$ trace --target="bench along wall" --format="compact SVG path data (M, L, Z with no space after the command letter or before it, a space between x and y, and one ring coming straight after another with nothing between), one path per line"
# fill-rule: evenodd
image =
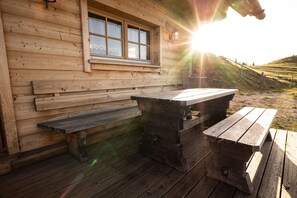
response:
M154 67L133 63L112 63L105 61L88 61L88 54L84 54L86 49L85 43L88 39L83 40L82 31L86 24L82 26L81 19L81 2L77 0L58 0L46 9L43 0L30 0L26 1L20 0L0 0L0 4L8 63L16 121L20 152L24 152L54 144L64 141L64 135L37 128L37 123L47 120L93 110L106 110L112 108L119 108L136 105L129 98L129 93L136 93L176 89L181 84L180 71L184 64L181 60L181 47L176 47L175 43L168 38L173 30L179 31L178 27L166 16L164 11L152 0L137 2L133 0L118 1L100 0L101 8L121 10L116 14L120 15L123 13L131 15L139 19L138 23L145 21L149 24L153 24L160 29L160 49L155 52L160 55L154 63ZM85 82L89 80L96 80L103 85L95 90L89 89L81 90L81 92L72 92L52 94L47 93L33 94L32 82L46 82L50 85L58 82L65 83L69 82L74 83ZM96 98L96 94L109 93L121 99L115 100L101 100L90 102L70 103L90 95ZM49 102L42 108L36 108L35 101L42 100L49 97L65 99L64 103L56 104ZM88 9L96 9L96 2L88 1ZM128 87L126 83L121 84L121 80L130 82ZM145 84L140 87L139 82Z

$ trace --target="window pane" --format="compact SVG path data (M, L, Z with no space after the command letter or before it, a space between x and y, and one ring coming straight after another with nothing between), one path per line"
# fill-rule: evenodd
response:
M96 18L90 17L89 18L89 30L91 33L95 33L103 35L106 35L105 26L105 18L101 17Z
M133 42L137 42L138 43L139 41L139 37L138 39L139 35L139 31L138 28L133 28L135 27L128 26L128 40Z
M122 35L121 37L121 32L122 28L121 23L116 21L110 20L108 20L108 36L117 38L121 39Z
M131 43L128 43L128 58L134 58L139 59L139 45Z
M90 45L91 53L94 54L99 54L106 55L106 39L104 37L94 36L95 35L90 35Z
M145 44L149 45L150 43L150 36L149 32L141 30L140 33L140 42L141 44Z
M122 42L117 40L112 39L108 39L108 55L114 56L118 56L121 57L122 55Z
M142 46L141 44L140 49L140 59L146 60L150 60L150 56L149 47L145 46Z

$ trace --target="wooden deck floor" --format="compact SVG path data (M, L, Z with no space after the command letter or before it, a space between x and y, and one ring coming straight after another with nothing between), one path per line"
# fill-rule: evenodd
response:
M212 160L212 154L207 143L202 135L198 135L196 139L196 144L192 147L194 154L190 156L192 168L190 172L183 174L165 165L143 156L137 151L140 140L140 136L137 132L91 146L89 148L92 158L86 163L81 163L68 154L61 155L21 169L7 175L0 177L0 197L119 197L212 197L246 197L249 196L236 189L224 183L211 179L206 176L207 168ZM251 177L255 184L255 191L251 197L297 197L297 133L280 130L271 130L273 141L265 143L262 151L254 155L253 159L249 164L249 170ZM255 169L257 163L260 163L259 167ZM199 139L200 144L197 144L197 139Z

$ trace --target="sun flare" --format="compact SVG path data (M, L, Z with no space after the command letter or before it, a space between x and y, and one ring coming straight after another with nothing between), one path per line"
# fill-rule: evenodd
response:
M213 43L214 40L211 37L211 31L209 31L209 25L205 25L203 26L202 26L194 32L192 33L191 46L193 50L195 50L203 52L208 52L212 50L211 47L211 46L215 45Z
M222 50L226 51L226 45L224 48L221 46L225 45L225 40L226 36L224 34L225 31L222 31L221 27L219 24L216 23L212 24L208 24L200 26L196 31L192 33L191 45L192 49L192 50L199 51L205 53L210 52L208 53L220 54Z

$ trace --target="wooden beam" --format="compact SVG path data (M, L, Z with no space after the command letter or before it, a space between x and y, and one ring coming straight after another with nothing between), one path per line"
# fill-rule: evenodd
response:
M7 57L5 44L3 27L2 20L2 14L0 9L0 91L1 105L3 120L3 126L5 134L7 146L8 153L11 154L15 154L19 152L18 134L17 131L15 115L10 81Z
M87 72L91 72L91 65L89 61L90 59L90 43L89 38L88 19L88 9L87 0L81 0L80 2L81 20L82 34L83 52L84 71Z

